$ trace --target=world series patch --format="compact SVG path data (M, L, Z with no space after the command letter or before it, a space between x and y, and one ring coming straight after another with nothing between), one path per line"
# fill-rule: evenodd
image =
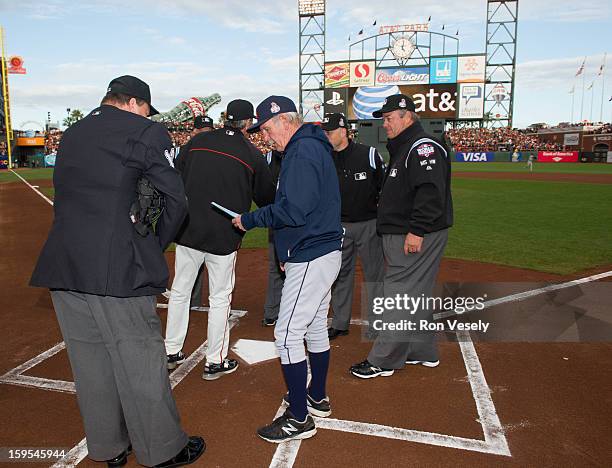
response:
M424 157L428 157L435 152L434 148L431 144L423 143L416 148L417 150L418 155Z

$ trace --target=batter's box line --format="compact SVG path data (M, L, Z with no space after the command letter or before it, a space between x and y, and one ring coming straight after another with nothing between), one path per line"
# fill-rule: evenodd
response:
M511 453L491 396L490 390L486 381L483 370L469 332L463 331L457 333L458 339L480 422L484 436L484 440L465 438L448 435L381 425L371 423L315 417L317 428L425 444L449 448L506 456L510 457ZM270 468L289 468L293 466L301 444L300 439L279 444L271 462ZM282 412L280 408L276 417Z

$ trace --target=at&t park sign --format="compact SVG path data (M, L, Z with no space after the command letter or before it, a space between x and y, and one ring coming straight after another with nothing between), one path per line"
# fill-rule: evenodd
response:
M429 23L424 23L422 24L411 24L401 25L381 26L379 29L379 34L386 34L400 32L428 32L429 28Z

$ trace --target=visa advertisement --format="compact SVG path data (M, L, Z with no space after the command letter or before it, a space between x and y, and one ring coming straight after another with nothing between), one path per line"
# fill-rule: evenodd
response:
M436 84L457 83L457 68L458 62L457 57L432 57L430 61L430 84Z
M454 154L457 162L494 162L494 152L458 152Z
M404 67L400 68L396 67L392 68L377 69L375 84L378 85L408 85L429 84L429 68L422 66L418 67Z

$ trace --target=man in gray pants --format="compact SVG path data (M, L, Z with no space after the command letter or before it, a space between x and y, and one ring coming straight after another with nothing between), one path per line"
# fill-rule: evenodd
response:
M434 332L427 329L434 312L422 302L431 296L453 218L450 188L451 167L446 147L425 133L416 113L413 100L401 94L388 97L380 110L373 113L374 117L383 117L383 125L387 133L390 157L378 209L377 227L383 238L383 249L387 267L384 279L384 298L379 298L378 305L385 305L381 317L374 322L373 328L380 332L366 360L352 366L349 371L355 376L364 379L391 375L406 364L420 364L432 368L440 364ZM412 328L398 331L407 321ZM422 299L416 306L406 299Z
M168 271L163 252L175 235L186 213L186 200L182 181L174 168L170 137L163 126L146 118L154 113L148 84L132 76L123 76L112 80L100 106L65 132L61 142L54 174L55 199L53 224L31 279L31 285L49 288L73 372L78 402L86 435L89 457L113 467L125 465L133 447L139 463L146 466L170 467L193 463L205 450L204 440L198 436L188 437L181 427L166 368L166 357L159 318L156 312L156 295L164 291L168 278ZM165 208L158 216L154 230L149 215L133 209L138 182L144 176L164 196Z
M348 136L348 122L343 114L339 113L325 114L322 127L334 149L332 155L337 172L341 196L341 219L344 232L342 251L342 266L332 290L331 304L334 314L328 334L330 340L348 334L353 300L355 265L358 253L363 267L367 298L362 307L366 313L366 318L372 323L372 298L382 294L383 271L384 267L381 237L376 232L377 205L382 184L384 167L383 161L376 148L353 142ZM366 334L369 339L375 337L375 331L370 328Z

